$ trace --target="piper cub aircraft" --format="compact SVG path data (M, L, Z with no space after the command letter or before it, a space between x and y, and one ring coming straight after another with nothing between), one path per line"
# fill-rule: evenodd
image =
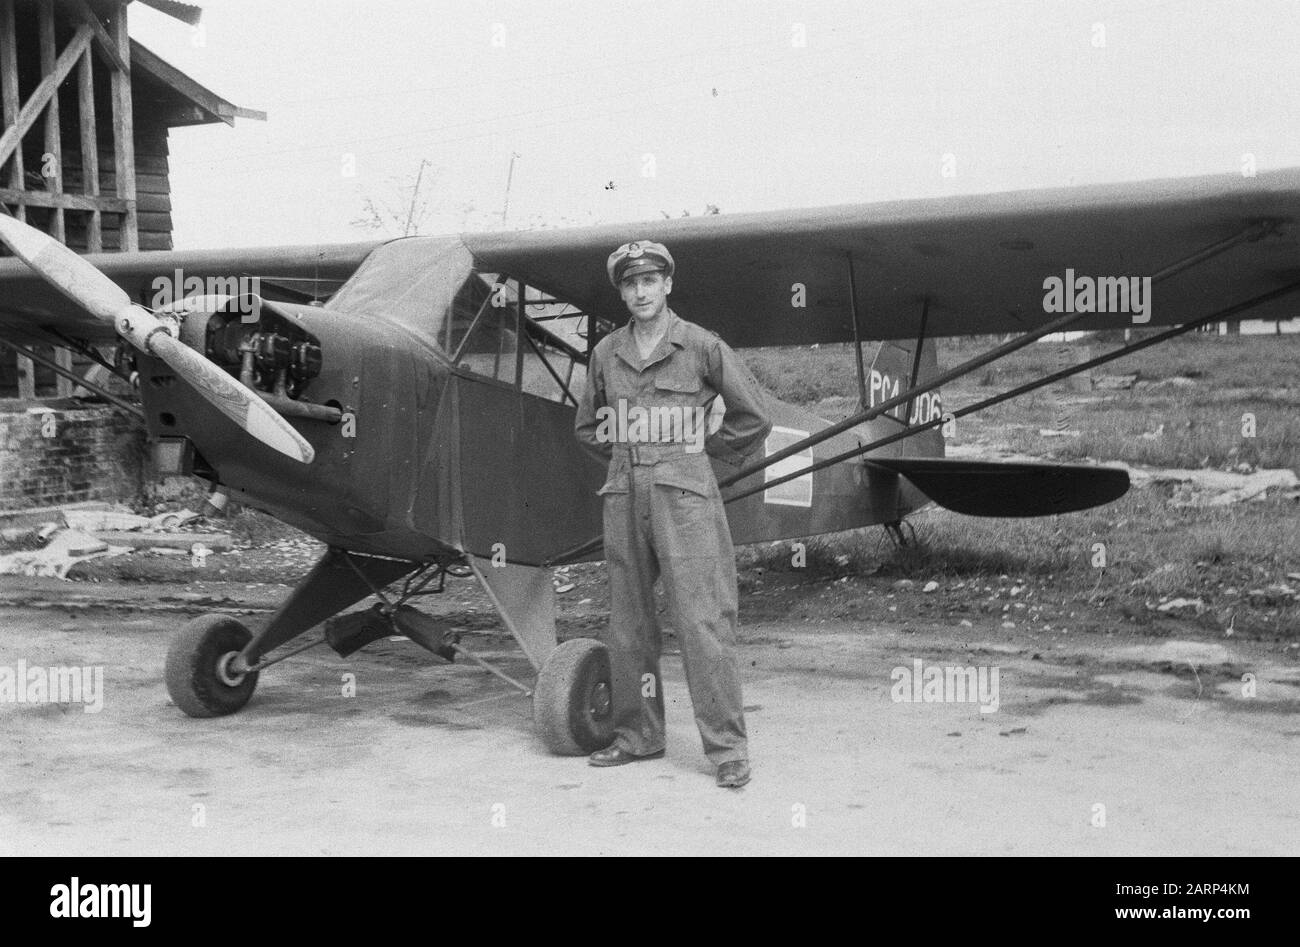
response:
M741 545L881 524L897 536L906 516L931 502L974 516L1050 516L1110 502L1129 486L1123 471L1085 465L984 463L944 458L943 427L954 419L1208 323L1252 312L1263 318L1287 318L1286 297L1300 289L1300 168L1245 178L1231 176L887 203L537 232L472 234L326 247L78 255L29 225L0 215L0 238L17 259L0 260L0 342L28 354L33 343L71 344L137 382L145 419L163 472L193 474L323 541L328 551L256 634L230 616L206 614L181 629L166 655L166 683L176 706L193 717L228 715L247 704L263 669L320 642L346 655L383 636L403 635L445 659L474 659L447 622L414 607L452 576L476 577L538 674L534 688L490 669L533 697L535 726L555 752L584 753L609 743L608 656L589 638L556 643L551 566L600 557L602 468L573 437L574 410L590 349L626 312L606 279L604 261L611 248L635 238L662 241L677 259L672 308L738 347L855 342L860 409L836 424L772 398L773 432L743 469L715 464L735 541ZM1052 333L1138 326L1172 327L980 402L955 408L940 401L941 385ZM149 311L158 280L180 272L199 281L259 279L258 297L192 296ZM1018 332L1018 336L950 370L938 372L933 338ZM866 339L881 343L869 369L861 351ZM95 347L115 341L120 349L111 361ZM346 612L373 594L378 604Z

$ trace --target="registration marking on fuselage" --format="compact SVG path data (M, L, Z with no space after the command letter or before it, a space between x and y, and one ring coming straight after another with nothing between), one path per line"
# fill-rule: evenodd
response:
M813 484L813 475L809 473L774 487L765 488L763 501L768 504L795 506L807 508L812 506ZM811 465L814 459L812 447L803 450L765 469L765 482L770 482L788 474L794 473ZM770 456L808 437L810 432L775 425L765 441L765 456Z

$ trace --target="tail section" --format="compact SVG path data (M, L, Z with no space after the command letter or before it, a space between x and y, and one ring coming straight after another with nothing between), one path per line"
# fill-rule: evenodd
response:
M1088 509L1111 502L1127 492L1130 482L1126 470L1106 467L1039 463L1018 463L938 458L872 458L868 466L901 474L927 497L945 508L967 515L1006 518L1048 516Z
M1108 503L1126 493L1130 480L1124 470L1080 465L1009 463L946 459L941 425L895 443L867 456L867 469L901 476L906 481L899 494L904 506L915 509L928 499L956 512L974 516L1009 517L1046 516L1082 510ZM870 405L882 403L933 377L939 372L934 344L927 340L918 350L914 343L882 342L866 379ZM944 410L938 390L919 395L909 403L898 406L872 422L872 439L898 431L903 425L916 426L944 417Z
M937 355L933 341L926 339L918 350L916 342L886 341L881 343L866 377L869 407L889 400L938 374ZM892 408L871 424L873 439L895 433L901 425L921 425L944 416L940 392L936 389L919 395L907 403ZM940 426L898 442L882 452L887 456L944 457L944 442Z

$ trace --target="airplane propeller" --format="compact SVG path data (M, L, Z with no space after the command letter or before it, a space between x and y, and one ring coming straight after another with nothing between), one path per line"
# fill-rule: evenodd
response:
M0 241L51 285L96 318L114 327L115 331L142 352L158 357L188 382L204 398L254 438L282 454L306 464L314 460L314 449L294 428L252 390L173 336L174 329L139 305L133 304L128 294L87 261L54 238L12 217L0 215Z

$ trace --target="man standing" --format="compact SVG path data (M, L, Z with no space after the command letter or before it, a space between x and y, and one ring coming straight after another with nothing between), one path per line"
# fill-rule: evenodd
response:
M661 643L653 590L656 579L662 577L672 624L677 631L695 716L706 756L717 766L717 785L736 789L749 781L750 773L737 657L737 583L731 534L709 456L739 468L772 429L757 382L735 353L715 334L678 317L668 306L675 264L665 246L641 240L617 248L607 260L607 273L632 315L627 324L601 340L591 355L586 386L574 423L578 440L610 463L604 495L604 545L609 571L611 614L604 642L609 650L615 741L590 756L591 766L613 766L663 756L665 741L663 698L659 665ZM709 409L720 394L725 409L719 429L705 438Z

